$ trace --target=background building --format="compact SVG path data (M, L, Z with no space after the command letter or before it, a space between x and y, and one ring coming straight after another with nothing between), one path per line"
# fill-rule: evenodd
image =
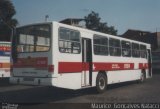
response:
M152 33L147 31L135 30L130 29L128 30L122 35L121 34L122 37L134 40L143 42L151 44L152 50L155 51L159 49L160 49L160 32L158 32Z

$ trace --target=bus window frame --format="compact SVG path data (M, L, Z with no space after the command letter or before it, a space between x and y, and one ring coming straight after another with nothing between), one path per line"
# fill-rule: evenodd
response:
M119 39L110 37L109 39L109 55L111 56L118 57L122 57L122 51L121 40ZM110 49L113 48L111 49L115 48L120 50L120 53L117 55L115 55L115 53L112 55L110 54L114 52L110 52L112 51ZM114 47L112 43L111 45L111 41L114 41L112 40L117 41L119 42L119 46L117 47L116 45L116 48L114 44ZM115 52L117 53L119 52L117 51Z
M19 34L18 37L16 39L16 48L17 54L30 53L37 53L41 52L39 53L45 52L49 52L51 50L52 46L53 30L53 26L52 23L43 23L45 24L41 24L29 25L18 28L16 29L24 28L32 26L39 26L44 25L48 25L49 29L49 34L50 38L49 36L50 42L49 40L50 45L47 47L49 47L47 51L35 51L35 50L32 52L19 52L18 50L18 46L21 45L26 45L24 44L19 44ZM33 44L34 47L38 46L42 46L41 45L37 45ZM17 33L15 34L17 37ZM30 45L32 44L27 44ZM17 30L15 31L17 32Z
M121 41L121 53L122 57L132 57L132 43L130 41L122 40ZM123 52L124 48L125 50L129 50L130 54L131 55L124 55ZM130 48L124 47L123 48L123 43L122 45L123 41L125 43L129 43Z
M60 53L71 54L81 54L82 50L82 48L81 45L82 47L81 34L79 30L72 29L65 27L61 26L59 27L58 28L58 50ZM73 43L71 42L79 43L79 52L78 53L70 52L64 52L60 51L60 41L64 41L68 43L69 42L70 42ZM73 31L79 33L79 42L77 41L75 41L63 39L60 38L60 31L61 29L65 29L71 31Z
M138 43L133 42L131 43L131 47L132 55L131 53L132 56L134 58L141 58L140 51L140 44ZM135 51L138 51L139 55L137 56L133 55L133 54ZM138 49L133 49L133 45L138 45Z
M101 35L94 34L93 37L93 47L94 55L108 56L109 54L109 38ZM97 53L99 54L95 53L95 46L107 47L107 54L102 54L102 52ZM107 45L97 44L96 45L94 40L96 36L97 37L100 39L101 38L106 38L107 40Z
M147 49L146 45L142 44L140 44L139 49L140 47L140 58L143 58L147 59ZM145 57L142 57L142 54L141 53L144 52L145 53ZM142 46L146 48L144 49L142 49Z

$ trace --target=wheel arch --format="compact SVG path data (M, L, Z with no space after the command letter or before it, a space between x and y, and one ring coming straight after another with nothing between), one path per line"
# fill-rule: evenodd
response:
M107 74L107 72L102 70L98 72L97 77L99 73L103 74L107 77L108 77Z

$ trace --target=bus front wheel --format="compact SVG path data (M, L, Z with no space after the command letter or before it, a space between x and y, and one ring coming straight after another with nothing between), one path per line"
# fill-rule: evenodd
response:
M96 88L98 92L98 93L102 93L106 90L107 84L107 78L105 74L101 73L99 73L96 80Z

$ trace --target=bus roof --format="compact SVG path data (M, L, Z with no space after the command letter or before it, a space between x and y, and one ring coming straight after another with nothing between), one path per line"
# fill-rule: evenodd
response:
M139 43L147 45L149 47L150 47L152 46L148 43L143 42L129 39L118 36L111 35L109 34L96 31L90 30L86 28L79 27L65 24L57 22L58 21L53 21L49 22L45 22L39 23L30 24L22 26L16 27L19 28L29 26L35 25L48 24L53 24L51 23L56 24L66 27L73 29L79 30L82 31L89 33L100 35L108 37L115 38L120 40L131 41L135 43Z
M150 44L144 42L138 41L133 40L125 38L118 36L111 35L109 34L96 31L90 30L86 28L83 28L70 25L64 24L58 22L54 22L52 23L57 23L63 26L72 28L83 31L88 32L95 34L104 36L108 36L112 38L117 38L121 40L130 41L137 43L145 44L146 45L150 46Z

